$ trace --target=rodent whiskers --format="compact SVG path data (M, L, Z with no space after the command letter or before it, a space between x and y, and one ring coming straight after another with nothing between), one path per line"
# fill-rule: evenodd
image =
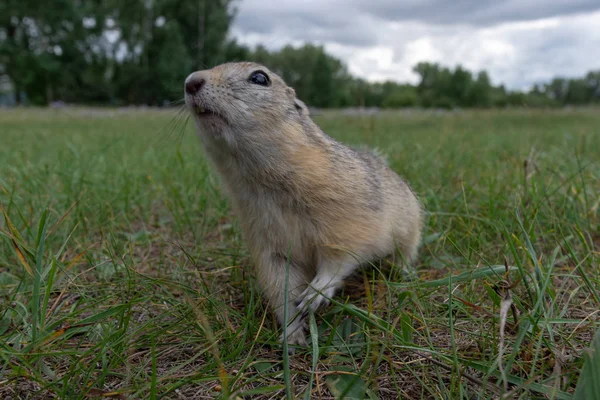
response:
M186 100L182 99L171 103L174 104L182 104L177 110L174 115L166 125L157 132L157 138L162 139L169 142L175 133L176 137L175 143L176 142L180 143L185 133L185 129L187 125L190 115L187 111L186 105L182 103Z

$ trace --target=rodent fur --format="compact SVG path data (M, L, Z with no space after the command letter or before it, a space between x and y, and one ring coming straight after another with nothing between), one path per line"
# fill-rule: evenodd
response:
M348 276L361 264L393 254L397 248L409 263L415 258L421 237L422 214L418 199L405 182L386 165L385 161L368 151L352 149L327 136L311 119L307 108L281 78L264 66L248 62L222 64L211 69L190 74L186 80L186 104L194 116L203 145L209 158L221 177L241 226L256 269L258 281L280 322L284 324L284 303L286 268L289 264L287 341L291 344L306 344L304 318L307 307L315 309L326 303ZM269 85L253 83L250 78L256 79L257 70L269 78Z

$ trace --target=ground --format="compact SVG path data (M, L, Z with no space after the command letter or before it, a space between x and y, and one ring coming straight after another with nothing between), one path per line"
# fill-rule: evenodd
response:
M325 112L314 118L327 133L348 144L377 147L418 194L427 212L423 245L413 271L387 259L357 273L330 306L311 317L313 344L288 358L276 343L281 330L260 295L240 231L184 111L158 110L64 108L50 109L0 110L0 319L0 399L85 398L89 397L189 399L228 398L335 398L427 399L496 398L507 391L511 398L571 398L582 366L582 355L599 326L600 290L600 113L598 109L474 111L408 111L361 115Z

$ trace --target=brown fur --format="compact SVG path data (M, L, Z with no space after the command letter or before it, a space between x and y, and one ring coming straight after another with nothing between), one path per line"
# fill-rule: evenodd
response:
M263 66L252 63L227 63L209 70L194 72L185 82L204 80L204 84L198 93L186 93L186 103L195 117L199 132L207 153L223 180L255 264L258 279L280 322L284 324L284 305L288 312L287 340L292 344L305 344L303 311L308 307L315 309L326 302L360 264L390 255L398 248L407 260L414 260L421 237L421 211L417 198L405 183L379 158L368 152L350 149L327 136L311 119L307 108L283 80ZM260 69L272 80L268 87L249 82L251 74ZM288 304L284 303L286 271L288 264Z

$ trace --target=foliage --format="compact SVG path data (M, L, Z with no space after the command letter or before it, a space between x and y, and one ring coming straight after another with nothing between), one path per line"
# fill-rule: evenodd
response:
M0 64L13 83L18 103L22 92L35 104L46 104L55 100L80 103L112 103L161 105L180 96L181 82L190 71L225 59L227 48L226 38L234 11L229 0L204 0L180 2L172 0L92 1L52 0L40 7L39 2L15 0L8 0L0 5Z
M164 105L180 98L182 82L191 71L206 68L228 61L252 60L265 64L281 75L284 79L308 105L321 108L336 107L373 107L392 108L413 107L436 108L543 107L600 103L600 71L591 71L584 77L576 79L557 78L544 85L537 85L529 92L509 92L502 86L493 86L487 71L471 72L459 65L452 69L435 63L421 62L413 68L420 82L415 86L393 82L369 82L351 75L340 60L327 53L323 47L310 44L295 47L288 45L276 51L269 51L260 45L252 49L227 36L235 13L235 0L204 0L190 1L162 0L134 0L128 1L106 0L48 0L43 7L31 0L6 0L0 3L0 75L7 75L13 83L17 103L22 102L21 93L33 104L47 104L55 100L86 104L133 104Z

